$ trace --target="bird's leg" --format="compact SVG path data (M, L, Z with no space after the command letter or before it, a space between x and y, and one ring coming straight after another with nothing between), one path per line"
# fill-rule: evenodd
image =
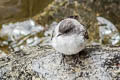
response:
M66 55L62 54L62 58L60 64L62 64L62 62L65 66L65 56Z

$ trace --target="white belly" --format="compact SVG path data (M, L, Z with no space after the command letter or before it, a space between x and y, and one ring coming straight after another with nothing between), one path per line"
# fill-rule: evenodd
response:
M76 54L85 48L85 46L86 42L84 41L83 36L73 35L71 36L64 36L54 37L52 41L52 46L58 51L66 55L69 55Z

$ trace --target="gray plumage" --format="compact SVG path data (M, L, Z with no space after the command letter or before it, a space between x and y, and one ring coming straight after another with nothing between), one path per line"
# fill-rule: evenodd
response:
M82 25L75 19L70 18L66 18L68 19L65 19L59 22L59 23L55 28L54 36L52 40L52 46L58 51L66 55L70 55L75 54L79 52L84 49L86 44L86 40L88 39L88 36L86 28Z

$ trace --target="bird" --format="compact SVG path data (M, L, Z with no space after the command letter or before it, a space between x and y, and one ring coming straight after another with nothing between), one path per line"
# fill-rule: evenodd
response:
M53 48L57 51L64 55L72 55L76 54L85 49L87 43L89 36L88 38L88 33L86 27L81 24L80 23L77 19L71 18L68 18L61 20L54 29L53 33L52 44Z

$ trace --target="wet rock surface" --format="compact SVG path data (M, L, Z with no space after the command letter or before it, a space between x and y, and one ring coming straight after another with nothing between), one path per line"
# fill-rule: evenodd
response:
M119 80L120 78L120 51L119 49L120 47L110 46L101 46L97 45L91 46L87 46L87 48L83 51L76 55L70 56L64 56L60 53L57 52L49 46L41 46L39 45L35 47L26 47L22 50L24 51L17 52L16 54L12 54L8 57L0 60L0 79L3 80Z

